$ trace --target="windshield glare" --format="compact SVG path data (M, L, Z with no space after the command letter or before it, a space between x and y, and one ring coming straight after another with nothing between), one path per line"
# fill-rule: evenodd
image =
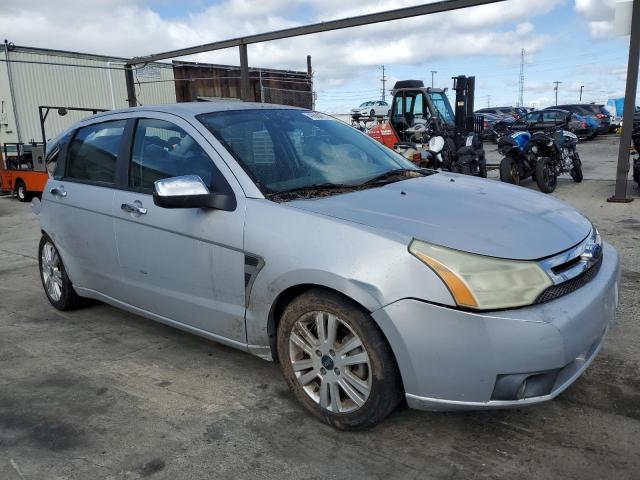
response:
M454 118L454 114L449 103L447 98L444 93L440 92L430 92L430 97L442 120L452 125L455 123Z
M288 109L267 109L214 112L197 117L224 145L256 183L263 193L275 193L317 185L359 185L390 170L403 169L418 169L413 163L348 125L327 115L312 111Z

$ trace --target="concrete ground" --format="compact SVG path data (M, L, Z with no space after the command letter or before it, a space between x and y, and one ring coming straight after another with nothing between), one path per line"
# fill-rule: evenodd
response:
M622 278L618 319L597 359L581 379L554 401L522 410L456 413L427 413L401 408L374 430L360 433L341 433L317 422L303 411L289 393L277 365L101 304L65 314L54 310L44 297L37 270L38 223L29 206L9 197L0 198L0 480L48 479L152 479L239 478L272 479L390 478L619 479L640 478L640 218L640 199L630 204L607 204L604 199L612 193L615 164L602 164L599 149L606 149L607 138L582 146L587 180L578 185L563 176L555 194L586 213L621 254Z

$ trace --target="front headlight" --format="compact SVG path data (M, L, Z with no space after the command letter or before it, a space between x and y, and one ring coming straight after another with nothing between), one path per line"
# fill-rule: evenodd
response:
M537 263L533 261L506 260L463 252L431 244L414 239L408 248L410 252L434 271L447 286L458 306L472 309L485 310L508 308L529 305L547 288L552 285L552 281Z

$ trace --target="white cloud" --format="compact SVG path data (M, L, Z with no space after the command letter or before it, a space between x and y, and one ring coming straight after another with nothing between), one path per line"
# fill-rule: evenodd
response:
M425 3L424 0L398 0L349 3L339 0L273 0L261 2L246 0L229 0L193 11L177 18L164 18L141 0L95 0L89 3L79 0L60 0L48 2L23 0L9 3L0 10L0 30L16 44L73 50L130 57L299 25L299 10L305 10L309 23ZM336 86L377 64L416 65L439 58L481 54L516 56L523 47L532 54L541 49L549 40L547 36L539 34L528 20L533 15L544 15L565 0L537 0L534 11L529 0L511 0L505 2L448 13L379 24L249 46L249 63L256 66L305 69L306 54L311 54L320 87ZM233 49L190 58L205 61L238 64L238 51ZM590 16L593 9L587 5L583 9Z
M613 36L613 24L616 0L575 0L574 11L587 22L588 27L591 37L595 39L603 39Z

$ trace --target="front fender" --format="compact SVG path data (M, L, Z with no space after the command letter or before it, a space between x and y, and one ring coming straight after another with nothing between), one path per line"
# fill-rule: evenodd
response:
M283 293L293 287L304 285L322 287L336 291L348 297L370 312L380 309L383 305L382 294L376 286L356 280L347 278L325 271L310 269L301 269L288 272L272 280L268 285L252 290L251 298L249 299L246 314L247 338L249 345L269 345L268 322L264 322L269 316L272 307Z

